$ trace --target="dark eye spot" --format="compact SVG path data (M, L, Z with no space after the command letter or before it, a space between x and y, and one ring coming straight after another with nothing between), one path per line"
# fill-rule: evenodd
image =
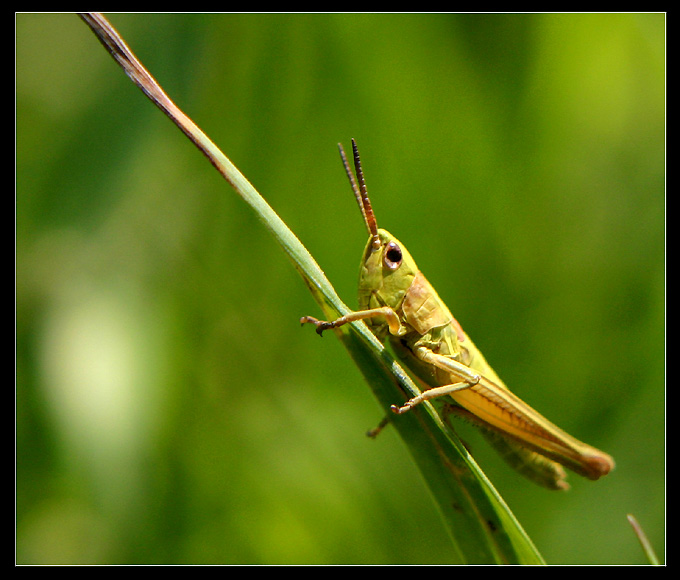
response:
M394 242L389 242L385 251L383 260L386 267L392 270L396 269L400 266L402 259L402 253L400 247Z

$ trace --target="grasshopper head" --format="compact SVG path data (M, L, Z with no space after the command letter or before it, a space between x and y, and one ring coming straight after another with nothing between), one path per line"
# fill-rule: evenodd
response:
M378 228L367 193L356 142L352 139L356 181L348 163L343 148L339 145L341 157L370 235L362 260L359 283L359 306L360 310L388 306L394 310L398 309L418 270L414 261L403 245L387 231Z
M411 286L418 269L413 259L403 245L386 230L377 229L377 238L371 237L367 244L361 266L359 281L359 309L365 309L389 306L395 311L399 309L406 293ZM379 239L379 245L374 242Z

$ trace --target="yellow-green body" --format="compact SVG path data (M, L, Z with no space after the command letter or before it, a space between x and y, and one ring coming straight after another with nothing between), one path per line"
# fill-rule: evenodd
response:
M439 387L460 382L461 377L441 366L435 366L416 355L419 349L426 349L437 355L462 364L481 377L477 384L448 394L463 410L462 414L484 429L489 440L512 466L539 484L554 489L566 489L565 474L560 464L547 457L554 457L586 477L596 479L610 470L610 464L602 453L570 437L513 396L465 332L419 269L405 247L387 231L378 229L380 248L369 239L361 267L359 283L359 311L369 311L388 307L398 315L401 328L393 334L386 319L382 316L368 317L364 320L382 342L388 341L396 355L418 379L428 387ZM394 261L385 259L386 252L395 252L398 247L401 254L400 264L394 269ZM502 398L496 396L500 390L504 391Z
M512 466L535 482L552 489L568 489L563 465L590 479L597 479L613 470L614 462L610 456L577 440L558 428L508 390L464 331L420 270L402 243L384 229L378 229L366 191L357 149L353 141L355 164L359 186L355 182L341 147L341 153L345 167L369 231L370 237L363 256L359 279L359 310L328 323L306 316L301 321L315 324L319 333L356 320L364 320L381 342L388 342L397 356L425 387L421 394L400 407L392 406L394 413L404 413L426 400L451 403L445 409L466 417L482 428L488 439Z

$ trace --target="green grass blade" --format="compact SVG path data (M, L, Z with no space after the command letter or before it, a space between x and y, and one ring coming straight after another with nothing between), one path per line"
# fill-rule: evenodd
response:
M628 514L627 518L640 544L649 564L657 566L660 565L659 560L646 534L633 514Z
M476 564L543 564L542 558L504 502L457 438L443 422L429 404L424 404L408 413L390 418L405 442L436 502L453 540L458 562ZM330 319L347 313L351 310L342 302L314 259L293 233L232 163L212 142L168 97L136 58L104 17L98 14L80 15L128 75L157 106L163 110L206 156L214 166L252 208L286 253L302 277L326 317ZM363 374L383 409L388 410L391 404L418 393L416 386L363 323L358 322L336 329L336 333Z

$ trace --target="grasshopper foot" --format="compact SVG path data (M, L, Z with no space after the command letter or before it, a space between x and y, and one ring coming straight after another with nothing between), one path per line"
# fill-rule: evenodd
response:
M377 437L380 432L389 424L390 420L389 416L385 416L381 421L378 426L370 430L366 434L367 436L373 439Z
M390 409L393 413L398 414L402 414L410 410L414 405L411 401L409 401L401 407L397 405L391 405Z
M322 337L324 331L335 327L335 324L333 322L321 321L313 317L309 316L305 316L300 319L301 326L306 323L310 323L314 325L317 333Z

